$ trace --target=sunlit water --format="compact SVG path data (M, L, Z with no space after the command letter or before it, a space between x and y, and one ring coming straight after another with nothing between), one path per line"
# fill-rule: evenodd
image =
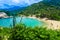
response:
M21 17L16 17L16 24L22 23L26 25L28 27L30 27L41 26L43 25L43 22L41 21L36 20L38 19L26 18L22 17L22 19L21 21ZM13 25L13 18L6 18L4 19L0 19L0 26L5 27L12 27Z

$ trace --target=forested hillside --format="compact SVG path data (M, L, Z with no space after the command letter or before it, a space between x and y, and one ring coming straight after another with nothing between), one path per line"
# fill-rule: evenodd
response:
M60 6L60 0L43 0L44 2L49 3L52 5L55 5Z
M43 18L46 17L50 19L53 19L53 20L60 20L60 6L57 6L57 5L52 5L53 3L50 2L48 3L48 2L44 2L43 1L38 3L34 4L28 7L26 9L21 12L20 12L20 14L26 15L27 17L28 15L36 15L37 17L40 17ZM51 3L51 4L50 3Z

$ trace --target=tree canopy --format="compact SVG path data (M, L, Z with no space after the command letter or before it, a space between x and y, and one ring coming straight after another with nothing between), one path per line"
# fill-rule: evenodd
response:
M27 15L36 15L37 16L38 15L40 17L46 17L50 19L59 20L60 20L60 6L51 5L50 3L45 2L41 1L43 2L36 3L30 6L29 6L24 10L20 12L20 14Z

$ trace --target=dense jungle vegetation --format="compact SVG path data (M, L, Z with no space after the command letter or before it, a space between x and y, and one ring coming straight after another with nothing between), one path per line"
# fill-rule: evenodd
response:
M0 40L7 40L5 39L10 40L60 40L60 30L56 30L48 29L45 27L44 26L31 28L29 27L24 26L26 25L20 24L21 25L16 25L16 26L10 29L7 28L5 29L6 28L0 29Z
M27 16L32 15L36 15L36 17L38 17L42 18L46 17L50 19L56 20L60 20L60 6L58 5L53 5L53 2L47 3L49 2L41 2L34 4L28 7L24 10L19 13ZM55 1L56 0L54 0L54 1Z

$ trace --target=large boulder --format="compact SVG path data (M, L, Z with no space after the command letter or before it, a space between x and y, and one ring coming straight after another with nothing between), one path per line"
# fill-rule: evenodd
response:
M4 18L8 17L6 13L2 12L0 12L0 18Z

